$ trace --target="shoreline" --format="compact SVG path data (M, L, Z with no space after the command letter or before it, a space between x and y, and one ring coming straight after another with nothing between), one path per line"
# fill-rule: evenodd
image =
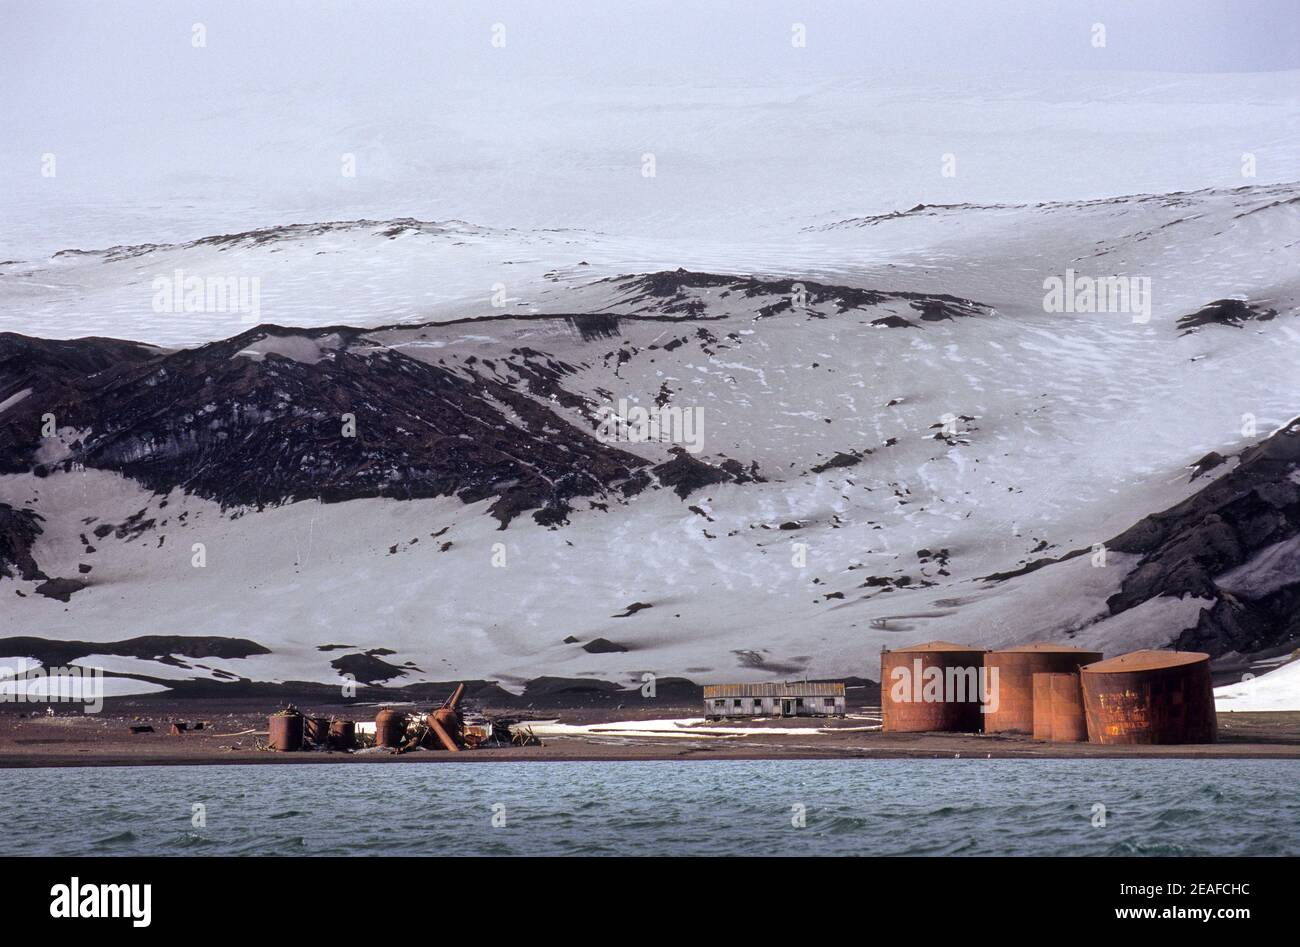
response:
M1050 743L1015 734L885 733L862 725L878 719L876 706L853 707L846 718L769 718L721 728L700 724L697 706L620 709L581 707L533 712L543 746L488 747L456 753L422 750L400 754L311 750L288 753L259 750L256 743L265 736L265 709L221 707L228 712L199 718L187 703L150 707L147 717L119 705L113 714L48 716L0 714L0 769L218 765L330 765L549 762L609 763L688 760L775 761L788 760L977 759L1300 759L1300 712L1242 712L1219 714L1218 743L1193 745L1113 746L1085 743ZM174 735L166 732L172 720L204 720L204 729ZM354 706L339 709L353 717L364 718L369 710ZM154 733L130 734L129 726L153 725ZM674 721L680 729L664 730L664 721ZM545 732L559 723L562 734Z
M992 752L981 755L922 750L906 752L896 750L828 752L743 752L722 754L634 753L515 756L506 751L489 754L405 754L400 756L359 758L345 754L305 754L298 757L260 755L256 758L239 758L202 756L149 758L131 757L105 757L91 761L64 757L0 759L0 770L129 768L156 766L169 767L200 766L250 766L383 765L530 763L624 763L682 761L714 762L721 761L766 762L829 760L868 762L876 760L916 759L1023 760L1084 759L1107 760L1167 759L1300 760L1300 752L1269 752L1263 749L1246 747L1230 753L1191 752L1182 747L1168 753L1145 752L1084 754L1047 751L1022 753Z

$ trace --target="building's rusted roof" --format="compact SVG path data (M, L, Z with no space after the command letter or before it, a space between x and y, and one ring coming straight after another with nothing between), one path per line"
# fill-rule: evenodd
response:
M793 698L806 697L845 697L845 685L841 682L832 683L800 682L780 683L730 684L704 685L703 694L705 699L721 698L758 697Z

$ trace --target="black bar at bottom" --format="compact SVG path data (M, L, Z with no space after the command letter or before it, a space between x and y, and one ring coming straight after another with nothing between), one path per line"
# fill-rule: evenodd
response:
M794 930L813 921L873 925L890 921L938 936L968 930L972 919L1027 924L1046 921L1064 929L1185 928L1192 925L1226 937L1256 921L1280 923L1293 914L1299 858L1210 858L664 859L458 859L371 857L345 858L10 858L4 892L6 930L11 933L36 928L119 931L127 936L252 929L277 920L292 921L294 933L364 931L385 920L447 924L458 918L475 921L488 936L555 925L602 925L609 934L678 917L700 917L698 932L713 928L767 937L789 925ZM146 913L143 888L103 887L149 885ZM84 917L114 911L119 917Z

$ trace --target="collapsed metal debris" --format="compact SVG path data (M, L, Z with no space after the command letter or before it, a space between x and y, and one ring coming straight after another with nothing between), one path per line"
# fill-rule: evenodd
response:
M440 706L426 714L410 714L393 706L380 709L372 723L305 715L292 705L268 716L268 739L266 744L258 744L259 748L280 752L314 750L347 752L385 750L397 754L421 750L454 752L491 747L520 746L541 746L541 741L526 728L516 728L514 719L490 718L462 709L466 688L462 682Z

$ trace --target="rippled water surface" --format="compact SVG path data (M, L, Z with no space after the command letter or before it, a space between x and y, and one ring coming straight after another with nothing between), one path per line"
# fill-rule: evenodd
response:
M419 765L217 766L12 770L0 772L0 814L6 827L3 854L282 854L286 855L585 854L658 855L748 854L971 855L1300 855L1300 761L1228 760L877 760L869 761L668 761L600 763L444 763ZM207 825L194 825L195 804L202 806Z

